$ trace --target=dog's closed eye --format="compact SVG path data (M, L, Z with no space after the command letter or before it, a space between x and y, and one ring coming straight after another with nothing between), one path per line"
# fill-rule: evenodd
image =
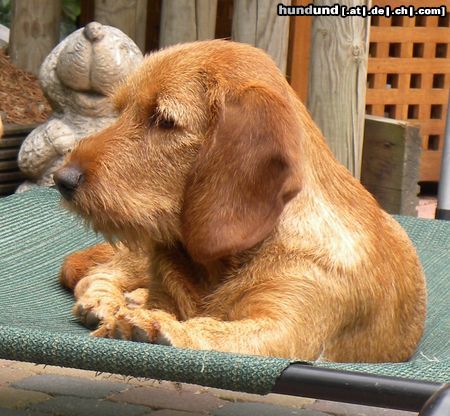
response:
M159 111L157 110L153 112L153 113L149 118L150 126L155 127L165 130L170 130L176 127L177 125L175 121L171 116L164 114L163 114Z
M169 117L158 117L156 124L159 128L169 130L169 129L173 129L176 125L175 121L171 118Z

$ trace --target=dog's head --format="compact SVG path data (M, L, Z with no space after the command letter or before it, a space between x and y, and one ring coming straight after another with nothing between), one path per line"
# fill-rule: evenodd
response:
M114 99L120 115L115 124L95 135L83 139L68 157L66 163L55 175L55 182L71 208L88 220L94 228L108 236L114 236L129 244L155 240L165 242L181 241L195 260L206 262L248 249L270 235L285 205L300 191L300 125L290 87L269 57L261 51L247 45L217 40L175 46L148 56L142 65L116 92Z

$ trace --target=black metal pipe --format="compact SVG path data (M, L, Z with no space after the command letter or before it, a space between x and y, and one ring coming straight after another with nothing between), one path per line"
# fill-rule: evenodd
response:
M450 210L442 209L437 208L436 211L435 218L437 219L446 220L450 220Z
M443 386L442 384L391 377L382 376L317 367L311 365L295 363L286 368L277 380L272 392L275 393L307 397L311 398L379 407L418 412L432 395Z
M446 384L428 399L424 406L418 416L446 416L450 415L450 384Z

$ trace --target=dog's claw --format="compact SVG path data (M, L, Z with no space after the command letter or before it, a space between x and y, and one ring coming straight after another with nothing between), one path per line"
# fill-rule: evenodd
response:
M90 329L94 329L98 327L100 323L101 319L98 314L91 309L83 307L81 304L77 304L74 309L73 313L80 321L83 325Z
M73 313L83 325L89 329L94 330L91 335L99 337L116 338L113 333L117 328L116 324L118 320L115 316L116 313L120 311L121 305L105 301L101 302L96 298L85 297L87 298L78 300L73 309ZM124 332L125 331L121 331L121 338Z
M157 319L153 319L149 315L150 312L132 308L116 306L107 308L102 310L92 308L89 303L78 303L74 308L74 313L85 326L93 330L91 336L124 340L130 340L143 343L151 343L170 346L172 343L168 337L161 331L161 326Z
M112 333L112 338L121 340L124 339L122 332L117 326Z
M90 311L86 313L84 317L84 325L90 329L94 329L97 328L100 322L100 319L94 312Z
M151 340L148 333L144 330L141 328L134 326L132 330L132 334L131 337L133 341L146 343L150 343L152 341Z

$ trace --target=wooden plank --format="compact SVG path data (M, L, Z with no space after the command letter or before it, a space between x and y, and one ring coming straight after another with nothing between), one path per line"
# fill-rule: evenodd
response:
M277 14L277 5L279 2L275 0L260 1L256 0L234 0L234 8L232 30L232 39L236 41L251 44L266 51L273 59L282 72L286 73L288 47L289 39L289 17L279 17ZM291 5L291 0L282 2L285 5Z
M405 140L404 134L407 124L401 121L385 118L373 116L366 116L361 182L367 187L372 184L393 189L400 190L402 186L403 160Z
M10 136L23 135L23 134L27 135L28 134L37 127L40 125L38 124L32 124L24 126L25 125L9 124L4 124L4 133L5 139Z
M146 35L146 41L145 52L150 52L159 49L160 24L161 18L161 14L162 0L148 0L147 7Z
M450 59L434 59L412 58L408 59L398 58L391 57L393 58L377 58L369 60L368 71L370 73L428 73L432 74L437 72L442 73L450 73Z
M201 40L214 39L215 35L216 18L217 10L217 0L212 1L210 0L196 0L197 40Z
M385 42L389 43L398 42L432 43L445 42L450 38L450 28L440 27L415 27L411 30L405 31L403 27L400 26L396 27L381 27L371 26L370 42Z
M218 0L217 6L216 27L215 33L215 37L221 39L226 39L231 38L231 32L233 12L233 0Z
M418 128L401 121L366 115L364 145L361 179L362 184L372 193L383 208L391 214L412 215L417 216L415 208L418 203L419 164L421 152L421 138Z
M22 182L11 182L13 183L1 184L0 185L0 197L9 195L13 194L20 184Z
M385 73L377 73L372 75L374 78L373 86L372 86L373 90L383 89L385 88L386 84L387 77ZM389 49L389 44L385 43L377 43L376 56L379 57L387 57ZM373 109L372 114L375 115L384 116L384 103L380 104L381 105L373 104L367 100L367 93L372 90L370 87L366 93L366 102L371 103ZM386 24L390 22L386 19L381 21L382 24ZM370 66L371 58L369 58L368 67L368 71L369 73Z
M217 0L162 0L160 42L160 47L164 47L175 44L185 42L191 42L197 40L215 39L215 27L217 8Z
M311 31L312 25L312 16L297 16L291 18L288 55L287 64L287 78L301 100L305 103L307 102L308 88L308 78L310 58ZM294 0L291 5L298 6L307 6L311 0Z
M390 89L386 88L384 89L367 89L366 100L372 104L410 104L414 103L433 104L447 104L448 98L448 91L444 89L433 89L430 95L430 90L418 89L408 89L405 91L400 89Z
M113 26L119 29L136 42L141 51L145 51L145 43L147 8L147 4L146 0L95 0L95 20L103 24Z
M80 0L80 11L79 22L80 26L85 26L89 23L95 20L95 1L89 0Z
M445 121L437 119L428 119L426 120L420 120L415 121L411 120L410 122L412 123L416 123L420 126L422 131L426 131L432 134L439 134L443 133L443 129L445 126Z
M26 177L22 172L17 170L18 171L2 172L0 175L0 183L10 183L12 182L20 184Z
M20 148L0 148L0 160L6 160L15 159L17 156L19 149Z
M13 170L19 170L17 160L11 160L9 161L0 161L0 174L1 176L1 172Z
M360 178L364 125L368 41L369 27L369 19L363 19L359 17L348 17L344 19L340 17L316 16L313 21L312 34L312 44L309 83L308 106L314 119L324 134L335 156L342 163L351 171L356 178ZM348 6L361 5L368 6L368 1L363 0L353 1L347 0L340 2ZM315 2L319 5L335 5L335 0L324 0Z
M23 176L18 167L17 162L17 155L24 140L34 127L30 126L9 125L5 125L5 131L4 136L0 138L0 183L8 182L13 178L22 178Z
M148 4L147 0L136 0L136 15L135 20L134 35L133 39L143 53L146 49L146 36L147 14L147 10Z
M442 156L442 151L435 151L425 150L423 153L421 162L420 171L420 180L425 181L438 182L440 178L440 168Z
M411 91L410 85L411 79L411 74L402 73L398 75L398 88L401 92L403 96L407 96ZM403 42L401 49L401 58L413 58L414 43L412 42ZM408 103L400 103L400 101L397 105L397 118L403 120L408 119ZM415 20L410 18L406 19L404 17L403 22L403 30L409 33L414 26ZM414 94L415 90L412 91Z
M10 37L10 53L11 61L18 67L37 75L40 67L45 58L59 41L60 29L61 1L57 0L49 0L45 1L37 0L16 0L12 2L12 15Z
M24 140L28 135L37 125L33 125L27 126L7 124L5 128L4 136L0 140L0 195L7 195L12 194L25 177L25 176L19 169L17 161L17 156Z
M18 166L17 157L21 146L24 140L28 135L38 125L36 124L26 126L13 124L3 124L0 116L0 197L4 197L13 194L18 187L25 178L25 176L20 170Z

